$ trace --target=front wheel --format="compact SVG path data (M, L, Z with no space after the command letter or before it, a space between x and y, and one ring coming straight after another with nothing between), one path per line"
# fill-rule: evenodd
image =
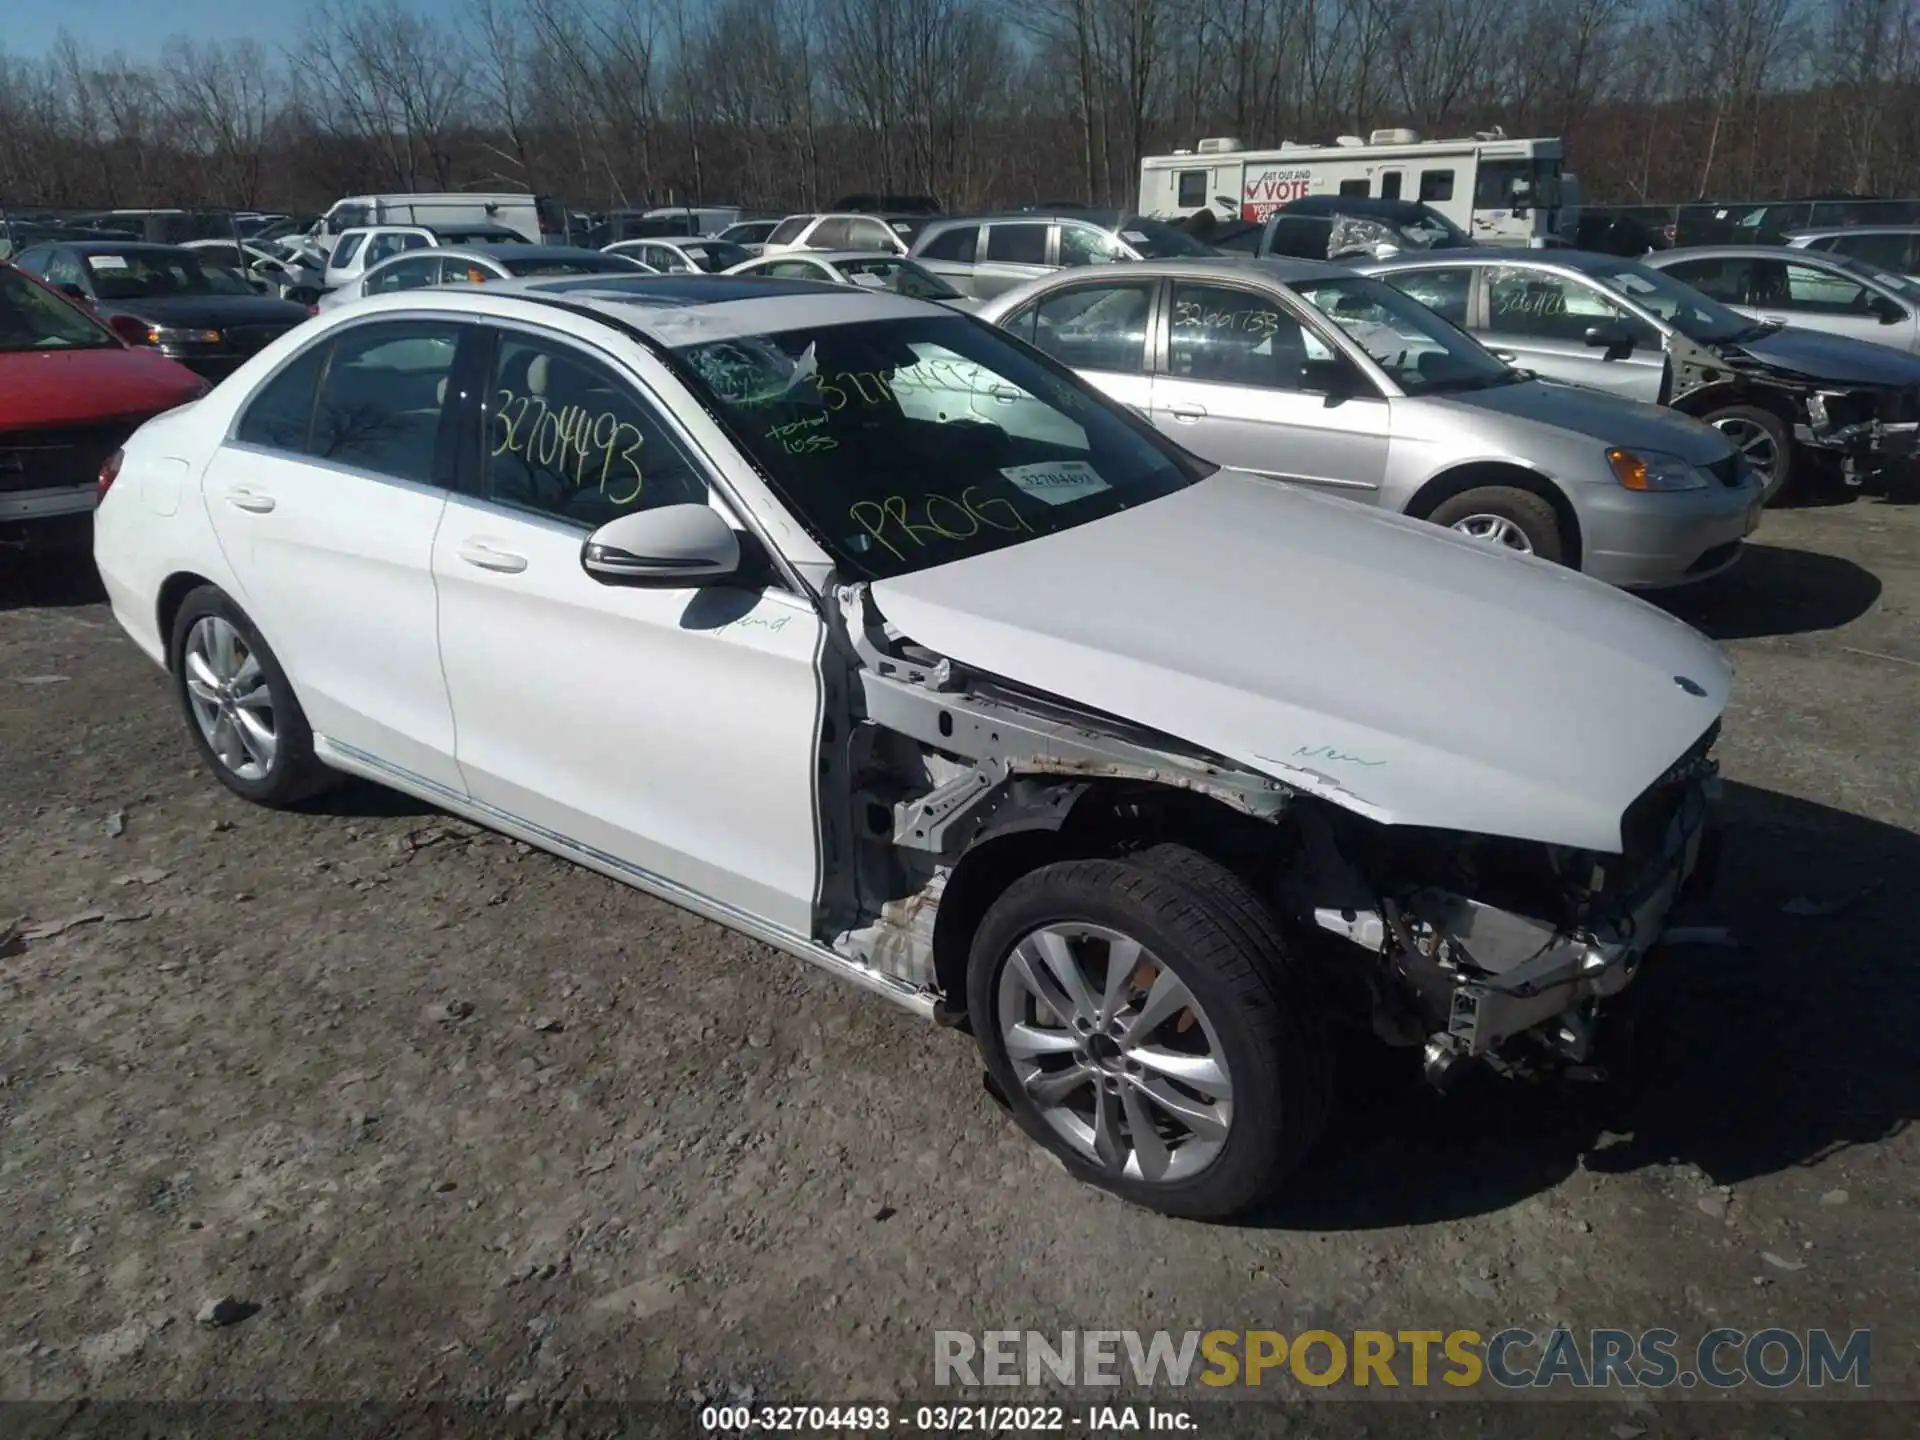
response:
M1329 1036L1317 996L1292 957L1272 914L1238 876L1186 847L1166 845L1123 858L1070 861L1044 866L1014 883L989 910L975 936L969 967L969 1012L988 1070L1021 1127L1077 1176L1154 1210L1195 1219L1226 1219L1269 1197L1309 1149L1324 1125L1331 1080Z
M1785 492L1793 472L1793 445L1791 431L1781 418L1769 410L1750 406L1732 406L1704 416L1706 422L1719 429L1744 457L1748 465L1763 482L1764 503L1771 504Z
M1426 517L1432 523L1442 525L1486 544L1563 564L1566 549L1558 515L1550 501L1531 491L1512 486L1481 486L1447 498Z

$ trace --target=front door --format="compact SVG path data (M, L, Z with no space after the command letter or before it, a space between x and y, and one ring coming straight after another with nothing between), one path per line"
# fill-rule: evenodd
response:
M1158 281L1103 279L1052 291L1001 322L1006 329L1054 357L1113 398L1144 416L1150 414L1152 385L1147 351ZM1005 381L989 384L988 391L1006 387ZM1058 409L1042 407L1059 422Z
M1159 429L1207 460L1279 479L1300 481L1371 502L1384 482L1390 438L1390 401L1376 393L1327 394L1324 366L1335 358L1335 350L1268 293L1236 286L1176 282L1171 286L1166 366L1151 383L1151 418Z
M1588 280L1571 274L1523 265L1487 266L1485 326L1476 336L1503 359L1546 378L1657 404L1665 371L1665 354L1658 331ZM1588 343L1588 330L1601 325L1615 325L1634 342L1627 354Z
M240 591L236 597L300 687L299 699L316 734L456 791L452 714L440 672L432 557L451 467L451 425L443 426L444 398L465 324L392 319L342 327L292 360L255 395L202 477L203 502Z
M645 387L559 337L502 327L489 361L483 412L473 415L465 436L460 493L451 498L432 559L440 600L440 654L457 722L459 770L474 801L590 860L811 936L818 860L813 785L818 763L820 618L809 601L779 588L633 588L597 582L581 566L581 545L595 527L639 507L723 502L711 493L706 465L656 396L682 393L657 362L637 353L630 358Z

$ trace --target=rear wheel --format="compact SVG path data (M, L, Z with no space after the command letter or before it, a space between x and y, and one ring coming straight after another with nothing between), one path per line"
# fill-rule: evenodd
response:
M1530 491L1513 486L1487 486L1471 489L1446 499L1425 518L1490 545L1564 564L1566 547L1558 515L1550 501Z
M1793 444L1790 430L1781 418L1769 410L1750 406L1733 406L1713 412L1704 417L1706 422L1718 428L1744 457L1748 465L1763 481L1765 502L1770 504L1784 493L1793 473Z
M1069 861L1046 866L1016 881L990 909L974 939L969 972L969 1011L991 1076L1021 1127L1080 1177L1157 1211L1199 1219L1229 1218L1270 1195L1309 1149L1324 1124L1330 1086L1329 1044L1318 998L1296 966L1271 913L1236 875L1184 846L1162 846L1125 859Z
M177 693L200 752L222 783L245 799L272 807L289 805L325 789L334 776L314 755L312 732L280 664L245 614L218 587L204 586L188 594L174 620L169 651Z

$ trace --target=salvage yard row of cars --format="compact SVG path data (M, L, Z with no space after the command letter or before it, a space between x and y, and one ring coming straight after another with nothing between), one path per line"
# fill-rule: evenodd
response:
M1864 467L1911 443L1920 361L1855 339L1806 336L1737 314L1665 273L1564 251L1439 252L1354 264L1224 255L1157 221L1023 214L933 221L884 251L774 249L716 273L711 249L514 272L508 247L402 246L351 284L419 258L428 278L299 315L232 364L135 336L83 253L93 289L76 295L0 266L0 502L80 492L80 467L98 465L93 553L118 623L169 677L193 745L230 791L265 806L298 803L349 773L401 790L706 915L976 1039L995 1095L1073 1174L1169 1214L1223 1218L1268 1197L1311 1149L1329 1110L1334 1035L1348 1028L1418 1053L1434 1077L1474 1064L1516 1073L1595 1062L1608 1002L1631 982L1678 901L1710 885L1718 851L1713 750L1732 675L1717 645L1623 589L1700 582L1728 566L1795 465L1829 452ZM1766 414L1770 470L1727 415Z

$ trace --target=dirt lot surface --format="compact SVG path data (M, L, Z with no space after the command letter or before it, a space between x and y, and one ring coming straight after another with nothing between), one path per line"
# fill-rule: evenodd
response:
M1669 607L1729 644L1740 672L1721 745L1731 828L1720 892L1681 923L1731 932L1667 949L1643 977L1648 1053L1641 1088L1626 1096L1477 1085L1445 1100L1355 1073L1331 1134L1286 1205L1239 1228L1174 1223L1077 1186L1022 1139L984 1092L970 1043L653 899L385 792L353 786L298 814L250 809L201 771L164 678L124 639L88 584L0 553L0 924L24 924L0 959L0 1398L504 1398L536 1408L566 1397L823 1401L931 1396L935 1329L1573 1327L1874 1327L1873 1391L1916 1396L1919 1275L1920 921L1920 508L1858 499L1772 514L1740 569ZM1616 1395L1596 1435L1662 1424ZM1806 1415L1782 1402L1753 1434L1794 1434ZM204 1304L239 1301L236 1324L198 1323Z

